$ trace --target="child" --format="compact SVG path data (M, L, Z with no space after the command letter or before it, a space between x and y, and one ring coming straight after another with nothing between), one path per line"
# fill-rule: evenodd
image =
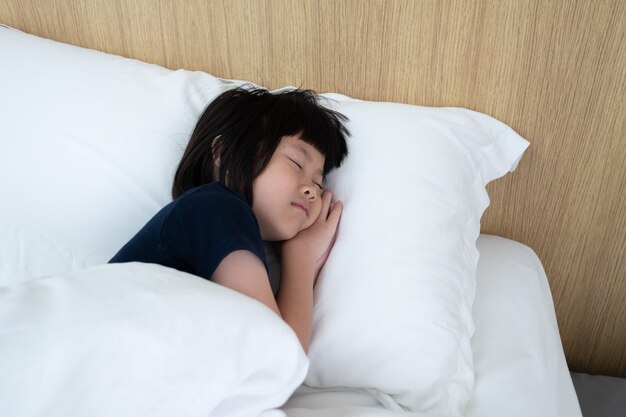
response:
M345 115L320 107L314 92L297 89L274 94L259 88L239 88L223 93L210 103L198 121L176 172L172 192L174 200L160 211L111 259L111 263L136 261L160 264L203 277L257 299L273 310L291 326L306 352L310 341L313 300L313 288L319 272L331 251L342 210L341 202L332 202L332 192L323 189L325 175L332 169L339 166L347 154ZM273 291L269 281L264 241L280 242L281 274L279 290Z

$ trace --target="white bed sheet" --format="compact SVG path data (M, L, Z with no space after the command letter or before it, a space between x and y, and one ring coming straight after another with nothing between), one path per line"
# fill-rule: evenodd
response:
M562 347L548 281L540 260L530 248L512 240L490 235L480 235L477 244L480 254L477 275L477 291L473 311L476 324L476 332L472 339L475 371L475 386L467 412L467 417L578 417L582 416ZM373 391L349 389L322 390L301 386L282 408L289 417L359 417L400 415L401 409L390 397ZM423 414L402 412L403 416L410 415L423 416Z

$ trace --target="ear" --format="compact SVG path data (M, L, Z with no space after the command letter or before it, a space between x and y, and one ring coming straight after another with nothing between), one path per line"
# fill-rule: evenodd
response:
M221 135L217 135L213 140L211 146L211 151L213 159L214 166L219 169L220 164L220 160L222 141Z
M211 144L211 152L213 160L213 177L216 182L219 178L219 174L221 162L221 153L223 141L221 135L217 135L213 140Z

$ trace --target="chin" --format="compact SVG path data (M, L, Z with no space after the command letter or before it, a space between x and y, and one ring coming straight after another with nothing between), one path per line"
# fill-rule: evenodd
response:
M286 241L291 239L297 235L299 231L280 230L276 230L272 233L269 233L267 237L262 236L262 239L266 241Z
M293 238L301 231L303 226L300 222L294 221L283 221L281 222L274 222L270 224L266 224L265 233L261 233L263 240L268 241L284 241L289 240Z
M295 237L299 232L300 231L295 231L297 232L293 232L285 234L285 237L281 240L289 240Z

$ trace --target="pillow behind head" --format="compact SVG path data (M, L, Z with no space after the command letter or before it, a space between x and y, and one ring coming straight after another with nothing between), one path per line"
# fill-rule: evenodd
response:
M63 273L105 262L153 215L171 199L170 192L174 171L199 114L210 99L229 87L228 83L201 72L171 71L158 66L36 37L7 27L0 27L0 49L7 64L0 66L0 187L2 191L2 214L0 218L0 285L46 275Z
M403 408L449 416L462 416L474 384L470 341L474 328L471 311L475 290L475 276L478 258L476 243L480 230L480 217L490 202L484 185L514 169L528 143L506 125L486 115L460 108L430 108L398 104L361 101L338 95L326 95L329 106L350 118L349 154L343 166L329 175L327 183L336 198L345 203L336 243L316 284L313 332L309 353L311 364L306 384L317 387L351 387L374 388L393 397Z

